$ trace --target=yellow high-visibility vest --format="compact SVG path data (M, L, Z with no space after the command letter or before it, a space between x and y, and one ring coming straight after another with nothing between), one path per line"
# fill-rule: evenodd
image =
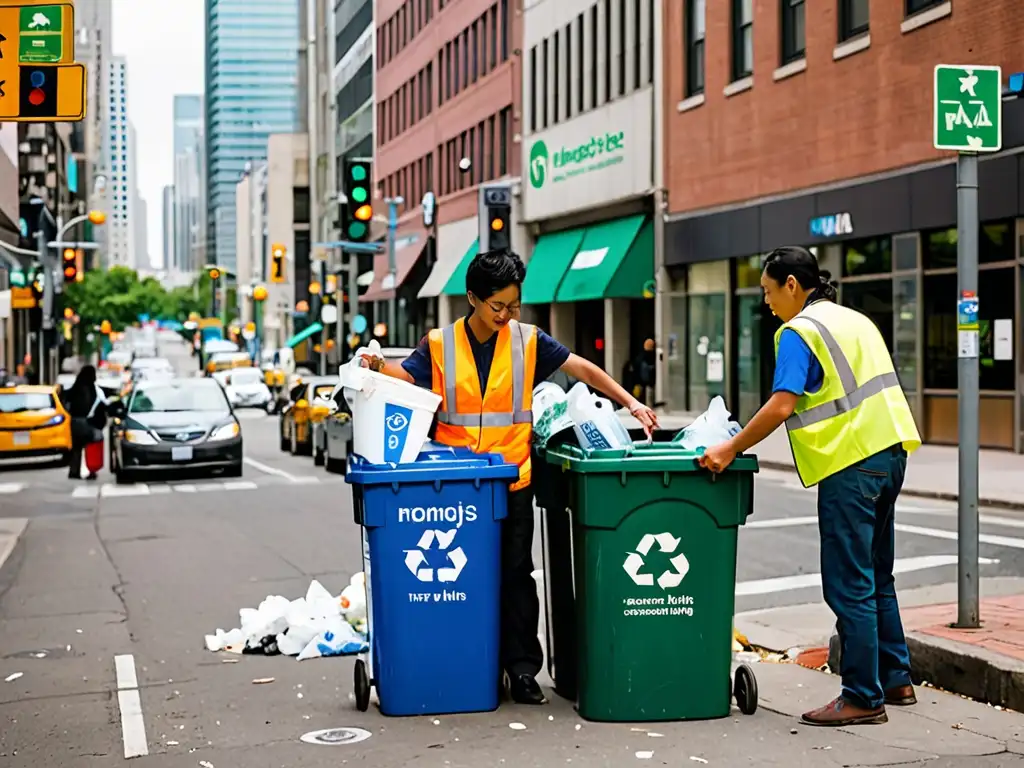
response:
M797 332L809 347L823 368L824 380L819 391L802 395L786 425L797 471L804 486L808 487L883 450L901 444L908 454L920 447L921 439L885 342L875 324L864 314L822 299L811 304L775 334L776 354L781 333L787 328Z

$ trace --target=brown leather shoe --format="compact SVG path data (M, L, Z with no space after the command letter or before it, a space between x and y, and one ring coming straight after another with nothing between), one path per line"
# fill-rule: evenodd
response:
M917 703L916 693L912 685L906 685L893 688L885 691L885 704L896 706L910 706Z
M859 707L847 701L840 696L826 706L803 714L801 721L808 725L828 727L840 727L864 724L880 724L887 723L888 719L884 706L874 709L867 709Z

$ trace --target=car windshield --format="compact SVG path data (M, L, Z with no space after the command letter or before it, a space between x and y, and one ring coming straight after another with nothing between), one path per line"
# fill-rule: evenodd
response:
M16 413L51 409L56 406L52 395L44 393L5 393L0 395L0 413Z
M168 382L143 386L134 393L129 406L129 413L201 411L208 412L229 411L229 405L220 387L214 381L193 381L189 382Z
M230 381L233 386L248 386L262 382L263 378L260 371L256 369L247 369L243 368L235 371L230 374Z

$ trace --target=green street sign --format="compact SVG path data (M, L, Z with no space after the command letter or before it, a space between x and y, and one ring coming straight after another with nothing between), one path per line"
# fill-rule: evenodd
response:
M999 151L1002 147L1002 86L1001 67L995 66L965 65L936 65L934 72L934 107L933 144L936 149L976 153Z
M20 9L20 32L19 61L26 63L60 63L63 58L63 9L59 4L49 6L25 6Z

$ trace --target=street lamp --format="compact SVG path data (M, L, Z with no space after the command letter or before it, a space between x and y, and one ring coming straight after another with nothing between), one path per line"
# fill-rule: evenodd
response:
M260 353L262 348L262 327L263 304L268 298L269 293L266 287L262 285L255 285L252 290L252 298L255 303L254 310L255 339L256 343L256 351L257 357Z

